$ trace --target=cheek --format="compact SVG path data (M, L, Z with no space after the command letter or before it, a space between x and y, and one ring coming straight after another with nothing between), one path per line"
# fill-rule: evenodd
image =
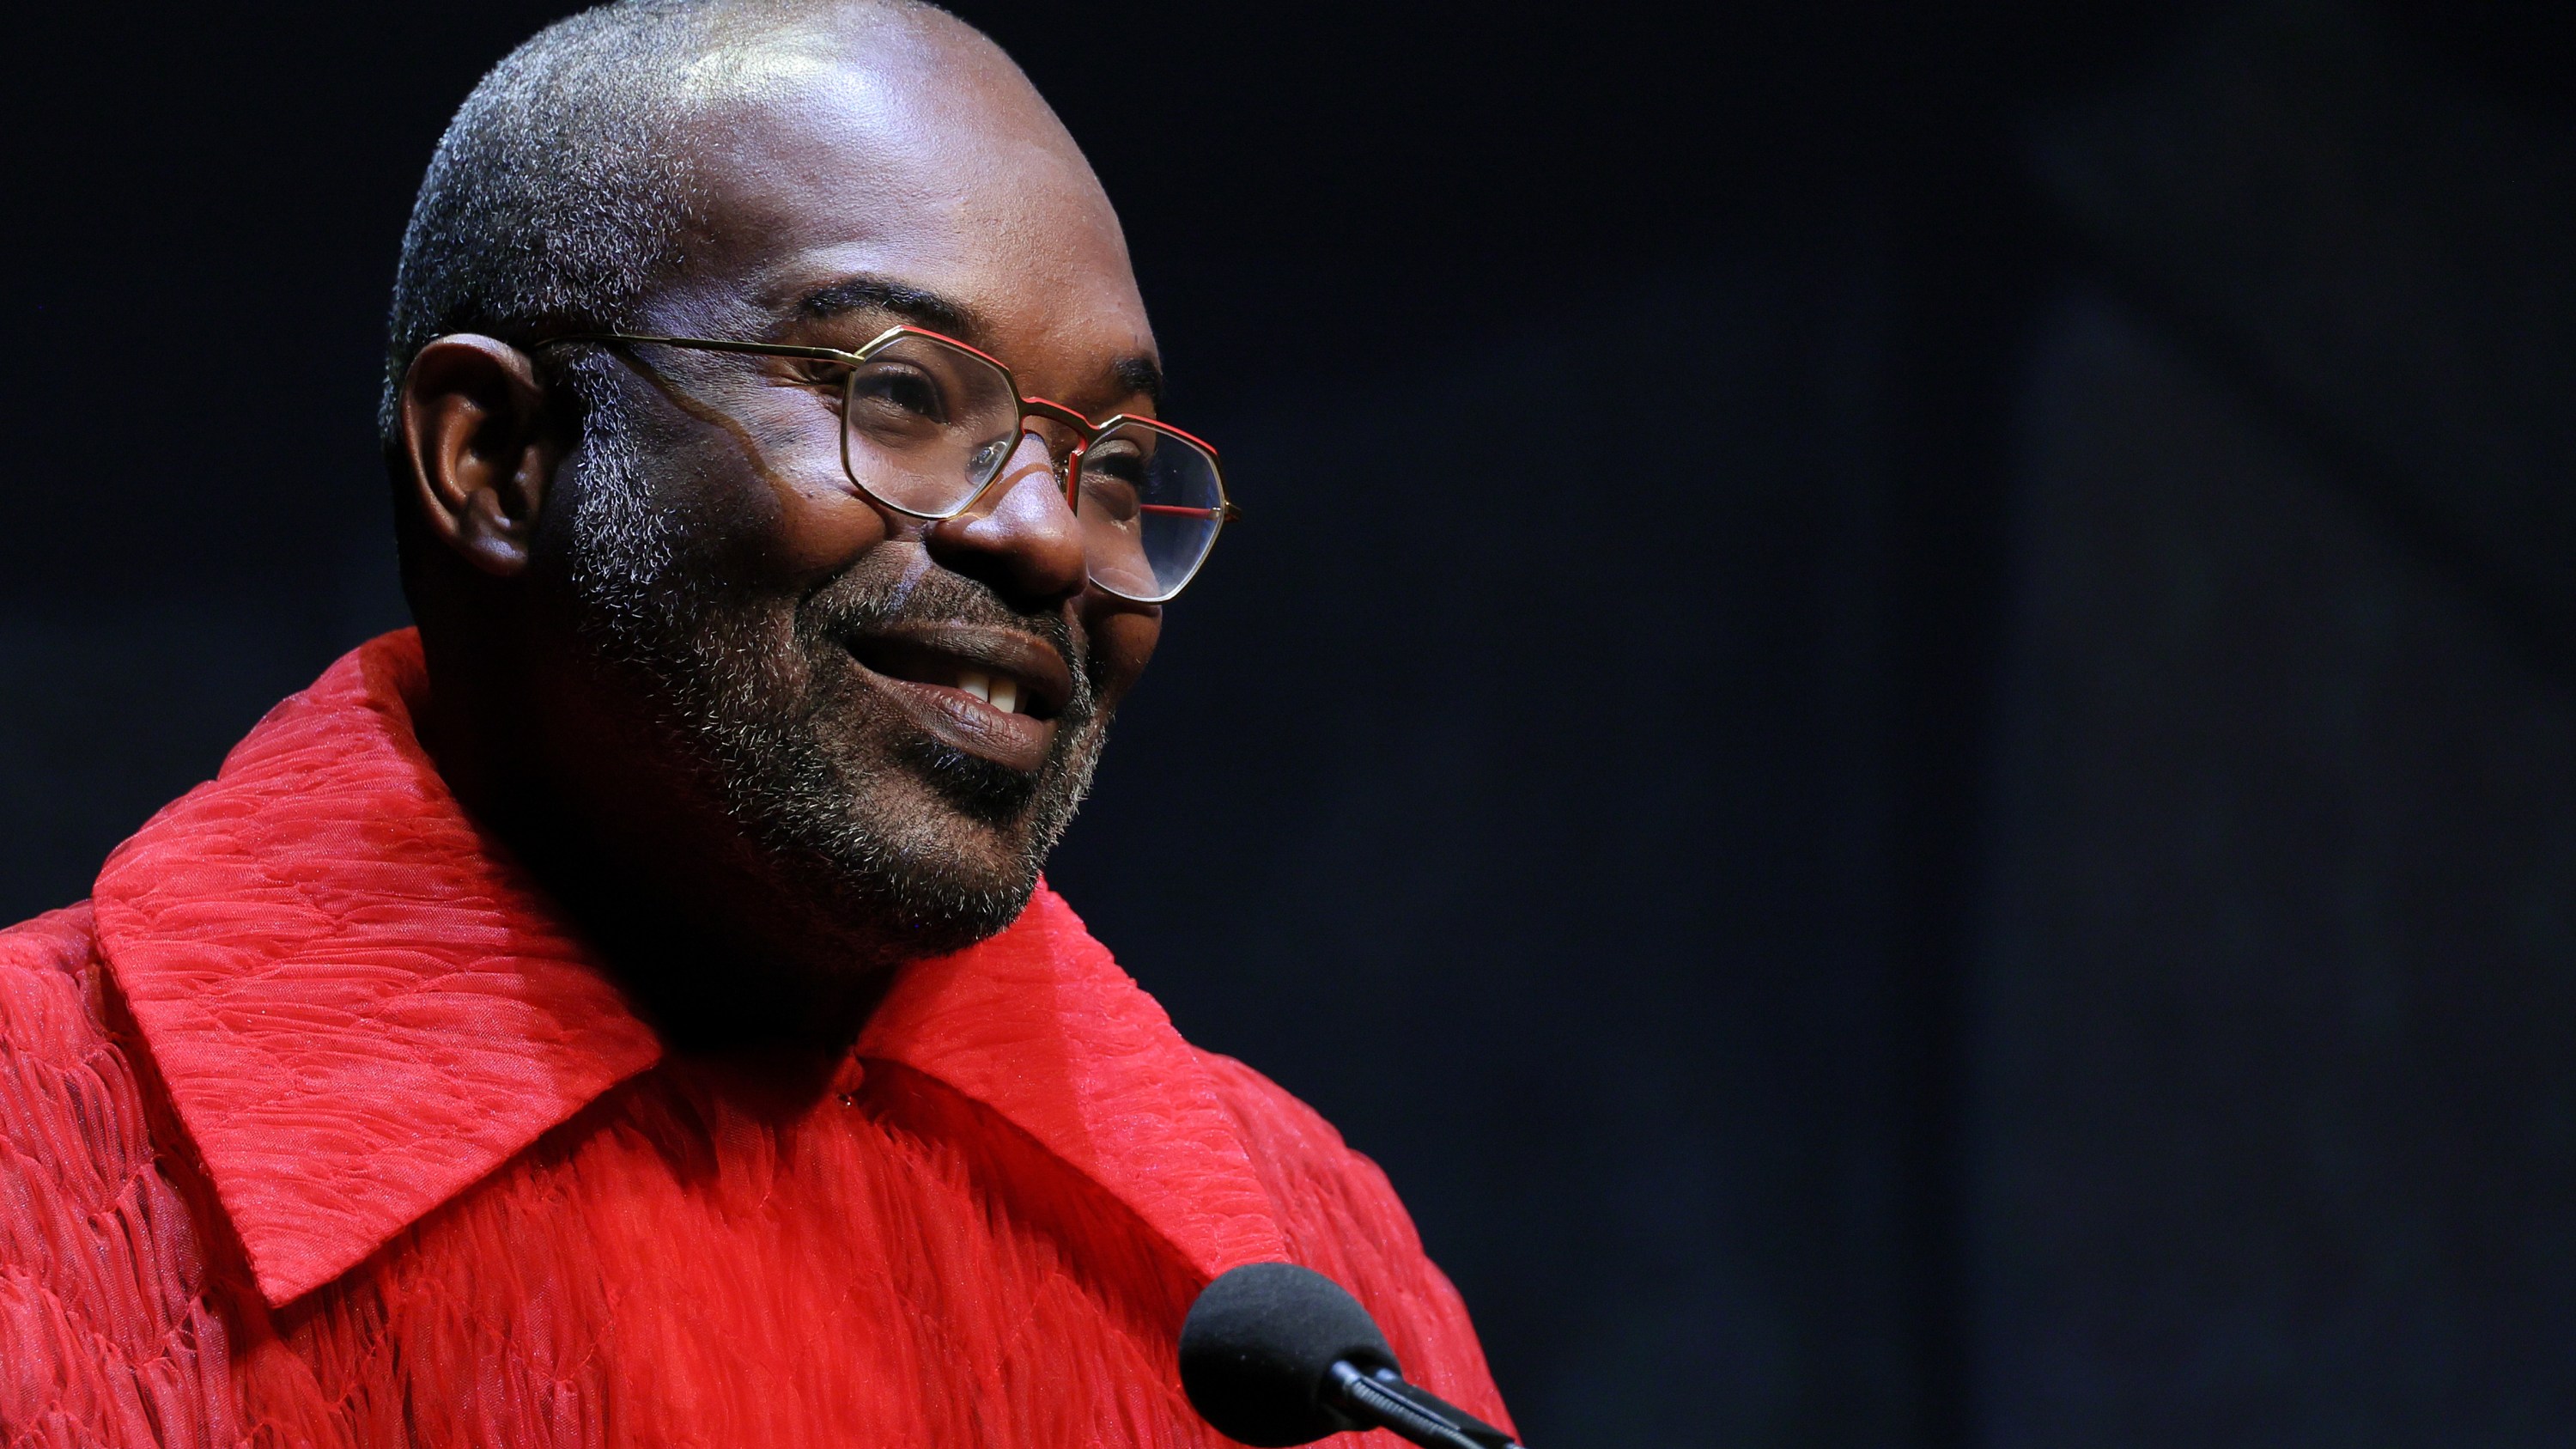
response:
M835 464L826 480L776 488L768 544L776 565L798 589L836 574L892 535L887 516L851 489Z
M1086 610L1085 625L1091 652L1091 666L1101 707L1105 711L1116 706L1146 668L1159 639L1161 616L1160 606L1139 606L1094 595L1095 602Z
M850 484L839 454L837 428L825 433L808 416L772 417L770 413L796 410L794 396L737 400L738 427L699 431L672 459L674 474L687 481L687 509L706 524L726 588L797 594L849 567L853 561L891 536L890 519Z

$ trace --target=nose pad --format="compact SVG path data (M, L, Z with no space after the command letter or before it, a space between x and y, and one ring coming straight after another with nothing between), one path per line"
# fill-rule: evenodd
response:
M1070 503L1051 448L1040 432L1025 430L998 478L969 512L933 525L924 539L934 559L944 566L984 582L1018 605L1048 607L1080 591L1086 582L1087 564L1080 523Z
M1005 476L996 486L996 493L1026 481L1023 470L1043 469L1050 476L1055 493L1071 508L1074 499L1066 483L1070 475L1071 443L1060 449L1047 433L1034 424L1025 427L1010 459L1005 466Z

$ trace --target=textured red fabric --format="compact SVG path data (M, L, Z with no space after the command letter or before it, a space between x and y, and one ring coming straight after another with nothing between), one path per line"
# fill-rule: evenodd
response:
M1043 888L1022 921L985 947L908 971L873 1017L857 1048L860 1057L903 1063L995 1108L1069 1166L1118 1196L1205 1280L1238 1263L1278 1260L1285 1250L1267 1195L1196 1054L1173 1031L1165 1014L1114 963L1059 897Z
M460 811L412 734L403 692L423 684L413 635L400 635L356 653L272 713L228 758L218 778L171 804L111 856L94 894L99 939L270 1303L283 1303L343 1272L389 1236L660 1055L658 1044L532 887Z
M1051 893L994 942L907 970L829 1090L797 1091L662 1052L541 897L456 809L410 736L406 701L422 689L416 642L402 634L372 643L261 724L214 781L155 818L102 874L96 902L0 933L0 1137L11 1153L0 1208L0 1444L542 1445L1179 1445L1217 1442L1180 1398L1171 1353L1181 1311L1208 1276L1238 1262L1283 1256L1336 1276L1370 1305L1416 1378L1490 1419L1503 1416L1461 1304L1427 1259L1385 1179L1313 1114L1242 1065L1195 1052Z

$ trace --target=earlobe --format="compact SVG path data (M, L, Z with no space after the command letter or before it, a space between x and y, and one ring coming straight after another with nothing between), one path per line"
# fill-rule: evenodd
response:
M460 333L432 340L413 358L399 393L399 444L410 475L411 500L432 533L479 571L504 578L519 573L529 562L537 521L561 450L545 390L527 353L494 338Z

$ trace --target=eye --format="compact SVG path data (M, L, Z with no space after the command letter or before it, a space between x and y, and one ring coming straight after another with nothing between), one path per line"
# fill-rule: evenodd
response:
M860 366L852 372L848 393L854 421L900 424L909 421L943 426L949 419L948 400L937 378L906 364L877 362Z
M1096 445L1084 455L1083 466L1086 477L1094 476L1121 482L1132 492L1144 488L1149 459L1136 443L1126 437L1112 437Z
M1129 523L1140 517L1142 497L1141 460L1131 453L1121 457L1085 456L1080 481L1080 511L1086 516L1122 524Z

